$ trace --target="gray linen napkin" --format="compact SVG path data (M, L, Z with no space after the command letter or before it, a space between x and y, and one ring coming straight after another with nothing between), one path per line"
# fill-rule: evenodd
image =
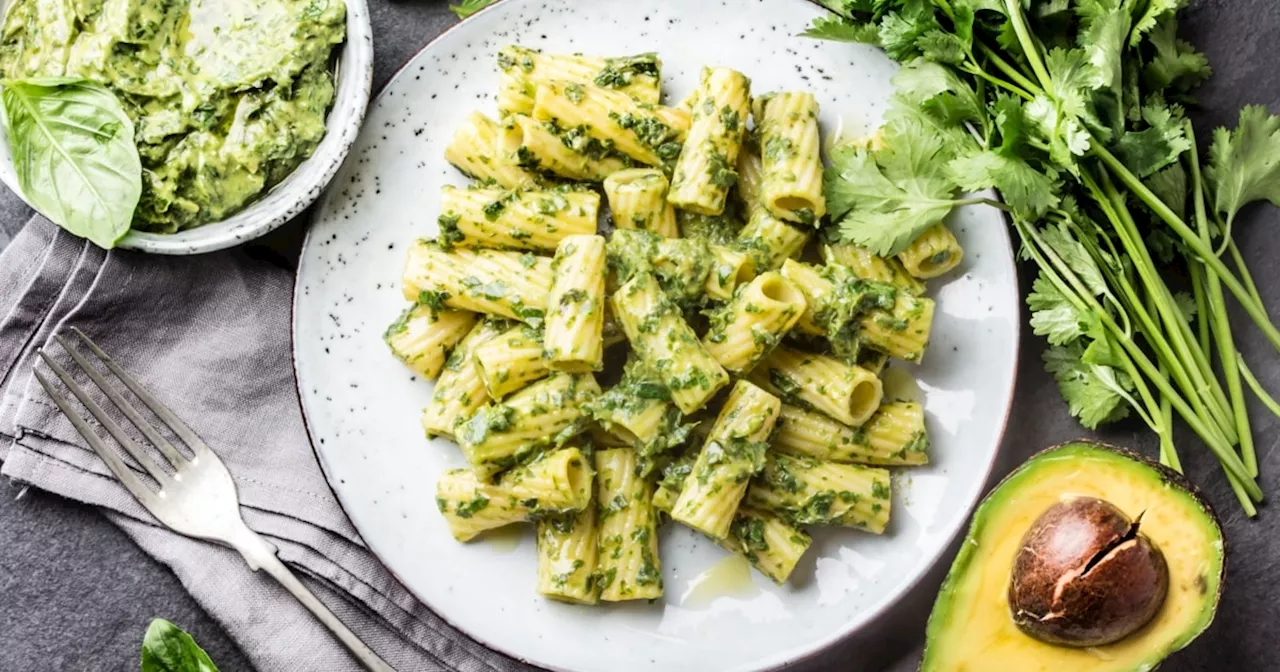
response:
M290 344L291 280L287 272L234 251L194 257L169 258L118 251L107 253L35 217L0 256L0 475L100 508L144 550L172 569L191 594L226 630L260 671L341 671L361 669L329 633L268 576L250 571L234 550L184 537L160 527L127 493L53 405L30 373L37 347L70 361L50 337L75 325L85 331L169 405L221 456L236 481L246 522L278 547L280 556L337 615L399 671L450 670L497 672L532 669L487 649L451 627L412 597L364 546L327 485L305 433L293 379Z

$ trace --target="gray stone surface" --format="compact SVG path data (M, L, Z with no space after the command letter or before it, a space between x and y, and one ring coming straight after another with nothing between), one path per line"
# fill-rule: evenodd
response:
M226 672L249 669L234 645L185 593L172 574L137 550L125 536L93 511L48 495L0 484L0 670L137 670L137 647L147 621L155 615L171 619L191 631ZM1213 629L1160 669L1172 671L1280 669L1272 654L1276 646L1272 630L1280 609L1275 578L1280 572L1280 518L1273 508L1264 507L1256 521L1243 518L1212 457L1185 431L1179 443L1187 472L1205 488L1224 519L1230 552L1229 570L1221 609ZM1280 34L1280 5L1271 0L1206 0L1196 3L1187 22L1191 40L1208 52L1218 74L1202 91L1205 108L1192 112L1200 133L1233 120L1241 104L1258 103L1280 110L1280 71L1273 66L1280 51L1274 36ZM947 563L943 562L883 620L851 641L801 666L813 669L913 671L919 660L925 619ZM1069 418L1054 385L1040 366L1041 341L1027 333L1022 344L1020 377L1012 417L996 473L1002 476L1038 449L1087 434ZM372 0L376 39L376 87L380 87L419 48L454 21L443 0ZM1259 207L1238 223L1238 239L1255 272L1261 293L1274 308L1280 301L1280 244L1273 235L1280 213ZM1257 405L1251 408L1261 463L1263 489L1275 495L1280 471L1280 421ZM1265 384L1280 391L1280 358L1250 324L1236 315L1238 345ZM271 235L256 251L285 265L295 256L302 225L293 225ZM1148 432L1132 424L1112 428L1095 436L1153 455L1157 447ZM0 247L26 219L26 207L12 194L0 188Z

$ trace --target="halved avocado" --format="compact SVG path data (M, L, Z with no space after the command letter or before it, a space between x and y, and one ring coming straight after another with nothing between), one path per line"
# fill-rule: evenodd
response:
M1127 672L1152 670L1169 655L1185 647L1209 626L1216 612L1225 565L1225 551L1220 525L1210 506L1180 474L1125 450L1089 442L1074 442L1042 451L1007 477L978 507L963 545L943 585L929 619L921 672ZM1012 565L1028 529L1046 510L1065 499L1084 496L1106 500L1133 519L1140 517L1140 530L1162 553L1168 568L1168 591L1162 607L1143 628L1116 643L1088 648L1073 648L1040 642L1019 629L1012 618L1008 598Z

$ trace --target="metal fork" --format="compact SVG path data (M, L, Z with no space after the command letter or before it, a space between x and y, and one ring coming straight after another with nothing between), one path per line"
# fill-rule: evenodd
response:
M189 458L168 441L88 360L60 335L54 337L80 368L133 425L165 456L172 473L146 453L58 363L41 350L41 359L90 414L154 480L159 489L152 489L87 423L39 369L34 375L58 407L126 488L155 518L172 530L186 536L222 543L238 551L252 570L263 569L295 597L352 652L365 667L376 672L394 672L393 668L380 658L315 597L277 557L275 547L245 524L241 515L235 486L224 464L192 430L82 332L77 328L71 329L96 356L193 454Z

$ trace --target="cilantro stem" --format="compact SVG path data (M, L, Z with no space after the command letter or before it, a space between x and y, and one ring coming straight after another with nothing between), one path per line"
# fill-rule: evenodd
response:
M1026 249L1044 270L1054 269L1051 280L1058 284L1065 280L1072 290L1069 294L1063 289L1064 295L1073 295L1086 304L1086 310L1097 316L1142 371L1170 401L1174 408L1189 426L1198 434L1227 470L1236 474L1241 480L1241 485L1252 500L1261 501L1263 497L1261 490L1255 481L1247 475L1243 463L1230 445L1226 443L1216 425L1205 423L1202 417L1194 411L1174 388L1166 377L1160 375L1158 368L1132 339L1124 338L1118 324L1069 268L1039 236L1031 226L1016 217L1014 223L1022 238Z
M1205 245L1177 214L1147 187L1112 154L1095 141L1091 149L1124 184L1158 216L1172 227L1190 249L1202 259L1208 269L1220 278L1221 282L1229 289L1274 347L1280 352L1280 332L1271 321L1266 312L1218 257L1214 254L1210 246Z
M1014 82L1033 95L1037 94L1042 92L1040 86L1024 75L1016 68L1006 60L995 50L983 43L979 42L979 50L1002 72Z
M1148 294L1154 298L1157 306L1156 314L1164 325L1164 331L1152 323L1144 334L1150 340L1158 340L1162 346L1156 348L1165 353L1183 382L1182 386L1192 404L1217 426L1228 444L1236 444L1235 426L1227 409L1226 397L1213 374L1205 355L1200 349L1189 344L1193 337L1190 328L1155 266L1120 193L1103 172L1101 189L1087 171L1082 171L1081 178L1105 213L1119 236L1132 264ZM1135 310L1142 310L1137 301L1130 301Z
M971 63L967 63L962 69L963 71L987 81L1016 95L1028 101L1033 100L1033 96L1023 89L1013 84L989 74L979 66Z
M1040 49L1026 22L1019 0L1005 0L1004 2L1009 19L1013 27L1026 58L1043 89L1052 89L1053 81L1041 57Z
M1249 270L1238 247L1232 239L1228 246L1241 278L1251 296L1266 313L1266 308L1254 282L1252 275Z
M1230 394L1243 461L1251 476L1258 477L1258 466L1247 408L1238 368L1230 364L1237 354L1225 304L1225 300L1218 277L1210 273L1205 274L1207 301L1211 309L1209 313L1202 313L1200 319L1202 323L1208 322L1215 338L1227 388ZM1184 131L1190 143L1190 159L1193 197L1197 226L1201 239L1207 244L1211 242L1198 150L1191 121L1187 120L1184 124Z
M1157 411L1162 425L1162 431L1157 432L1160 439L1160 462L1180 473L1182 472L1181 463L1173 439L1172 406L1168 397L1162 396L1158 405ZM1162 360L1159 364L1159 372L1163 375L1167 373L1167 364ZM1154 310L1154 297L1148 296L1148 310ZM1135 383L1141 382L1145 385L1142 375L1132 376Z
M1254 375L1241 354L1237 352L1237 362L1239 370L1243 378L1260 401L1276 416L1280 418L1280 403L1275 400L1260 383Z
M1189 262L1188 267L1191 278L1191 283L1197 314L1198 339L1201 349L1207 352L1210 346L1210 327L1209 322L1205 317L1208 313L1208 309L1205 286L1205 272L1202 265Z

